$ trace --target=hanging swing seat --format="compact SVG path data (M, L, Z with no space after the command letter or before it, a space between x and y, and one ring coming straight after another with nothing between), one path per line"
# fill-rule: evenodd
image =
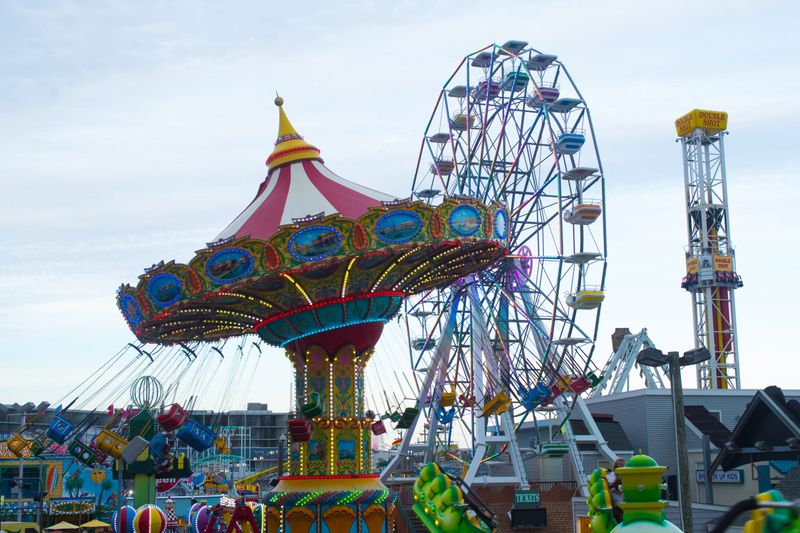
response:
M71 441L67 447L68 453L84 466L91 467L95 465L96 461L96 453L92 448L84 444L79 440L76 439Z
M501 414L509 409L511 403L511 400L508 394L505 390L501 390L499 393L491 397L483 406L480 416L485 417Z
M485 99L493 100L501 93L501 86L499 82L492 80L484 80L479 82L477 86L473 90L473 97L477 100L487 100Z
M599 202L587 202L575 204L573 208L565 210L563 217L566 222L577 225L588 225L596 221L602 213L602 207Z
M522 398L521 403L527 410L533 410L550 397L551 393L550 389L541 382L538 382L536 386L527 391L523 388L520 389L520 394Z
M138 457L143 451L149 447L149 442L141 436L134 436L121 453L121 458L125 463L130 464L136 461Z
M586 373L586 376L589 380L591 384L591 388L593 388L597 386L601 383L603 379L602 375L598 376L593 372L591 371Z
M473 408L476 404L476 400L474 395L466 396L462 394L457 398L462 405L467 408Z
M109 429L102 429L95 440L95 447L100 451L117 459L121 457L122 452L128 444L128 440L116 434Z
M47 450L49 445L49 441L44 433L38 433L33 439L30 446L31 454L38 457L45 451Z
M450 407L455 404L456 394L454 388L450 387L452 388L448 391L442 393L439 403L439 407Z
M562 457L569 452L569 448L567 444L563 443L550 443L542 445L542 455L546 457L550 457L555 458Z
M55 416L49 425L45 435L50 439L59 444L64 444L74 429L74 424L60 416Z
M539 108L546 104L550 104L558 100L560 93L559 89L556 87L551 87L539 86L534 93L526 99L526 104L531 107L535 108Z
M441 407L437 409L435 414L438 422L443 425L447 425L453 422L456 412L455 408L445 409Z
M387 430L382 420L378 420L378 421L372 423L370 427L371 427L371 430L374 435L378 435L385 434Z
M217 454L226 455L231 453L230 449L226 440L222 437L216 437L214 443Z
M588 289L588 288L566 296L566 303L574 309L585 310L596 309L604 300L605 295L603 291L598 289Z
M515 92L524 89L528 83L530 78L528 74L525 70L511 71L505 76L502 88L508 91Z
M431 165L431 173L439 175L448 176L452 173L455 168L455 162L451 160L442 159L438 159L433 163Z
M290 419L288 422L289 431L292 442L308 442L311 437L313 429L312 423L307 419L299 419Z
M22 457L30 452L31 441L19 433L12 433L6 443L10 452L17 457Z
M398 429L408 429L414 421L419 413L419 409L414 407L410 407L405 409L395 428Z
M171 405L169 409L156 417L156 419L163 430L169 432L175 431L186 423L188 419L188 413L178 404L176 403Z
M189 419L184 426L182 426L176 435L177 437L196 451L201 452L213 446L216 436L213 431L195 420Z
M306 418L310 419L318 416L322 414L324 410L323 400L321 394L317 392L312 392L309 396L309 402L302 405L301 407L301 411Z
M572 376L570 386L571 391L576 394L580 394L584 392L592 387L590 379L586 376Z
M398 422L401 418L402 416L399 412L395 411L396 412L388 412L381 418L385 419L389 419L389 420L394 423Z
M460 114L455 114L450 121L450 125L451 129L459 131L464 131L470 128L474 127L475 119L474 115Z

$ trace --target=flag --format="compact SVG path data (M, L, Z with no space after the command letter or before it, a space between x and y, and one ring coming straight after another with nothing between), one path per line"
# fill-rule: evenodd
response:
M392 449L396 449L402 442L402 440L403 439L399 438L392 441L391 446Z

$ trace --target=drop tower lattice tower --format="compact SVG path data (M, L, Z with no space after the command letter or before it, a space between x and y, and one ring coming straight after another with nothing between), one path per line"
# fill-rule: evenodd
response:
M688 246L686 250L686 262L687 274L680 285L692 294L694 347L707 347L712 358L697 366L698 387L704 389L740 389L740 377L734 296L735 289L742 286L742 279L736 272L735 253L731 242L725 160L724 141L727 125L727 113L695 109L675 121L676 129L682 149L687 212Z

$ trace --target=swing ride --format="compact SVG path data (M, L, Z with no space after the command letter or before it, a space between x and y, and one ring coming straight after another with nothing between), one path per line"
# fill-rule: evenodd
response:
M438 289L489 266L505 255L505 238L497 233L494 221L507 216L502 203L457 195L434 205L418 200L397 200L340 178L323 165L319 150L300 137L284 113L282 98L276 99L280 117L278 141L267 161L269 172L252 203L212 242L186 265L164 261L145 271L136 286L122 285L117 299L127 323L141 342L159 345L180 345L185 351L196 352L197 347L254 332L267 344L284 348L295 369L297 417L288 420L291 445L288 476L283 476L268 501L265 519L299 524L310 519L332 523L362 520L374 531L388 529L393 518L393 498L372 471L371 436L382 429L365 410L364 371L385 324L396 314L407 296ZM212 446L214 432L183 416L176 437L199 451ZM420 410L410 406L399 415L398 427L410 427ZM172 418L169 411L161 415L166 422Z

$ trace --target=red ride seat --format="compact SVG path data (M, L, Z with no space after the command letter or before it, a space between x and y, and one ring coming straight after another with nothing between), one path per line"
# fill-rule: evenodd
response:
M168 410L156 417L159 424L165 431L170 432L179 428L185 424L188 419L188 413L178 404L176 403L171 405Z
M289 433L293 442L305 442L309 441L312 433L312 425L310 421L306 419L290 419L288 422Z

